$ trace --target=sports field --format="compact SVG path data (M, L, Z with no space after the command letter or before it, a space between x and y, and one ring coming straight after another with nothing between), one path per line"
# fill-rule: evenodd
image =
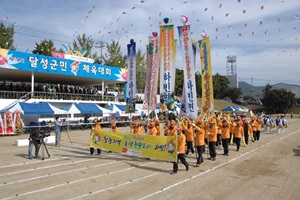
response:
M9 136L0 137L1 156L0 167L0 199L112 199L116 200L120 199L180 199L228 199L232 200L239 199L285 199L300 199L300 117L291 119L287 118L290 126L281 134L277 134L275 130L270 133L262 133L261 141L242 148L237 153L235 145L230 145L229 156L223 156L223 149L219 147L216 161L208 160L206 153L204 163L199 167L193 167L196 163L195 155L187 155L187 160L190 165L189 171L185 171L185 167L180 163L177 175L170 175L172 168L172 163L157 160L125 155L120 153L109 153L104 149L101 155L89 156L89 131L76 131L62 132L61 146L57 148L52 144L47 145L51 157L44 160L38 159L27 160L27 146L19 147L14 145L15 139L26 139L29 135ZM120 132L129 133L129 127L119 128Z

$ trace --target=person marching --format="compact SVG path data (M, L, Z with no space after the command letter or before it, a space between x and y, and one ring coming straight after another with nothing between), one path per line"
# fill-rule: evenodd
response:
M199 167L201 163L205 162L204 161L203 159L203 155L205 148L205 134L204 125L201 121L197 121L195 126L193 123L196 134L195 141L195 143L196 149L198 153L197 162L196 167Z
M152 136L156 136L157 132L157 130L155 126L156 122L155 124L155 121L151 121L153 122L148 122L148 127L147 125L148 131L148 135Z
M140 126L138 121L134 122L130 124L130 128L132 129L132 133L136 135L142 135L142 132L140 130Z
M252 115L250 123L252 130L252 136L251 140L253 143L257 140L257 136L258 128L259 125L255 117L253 116Z
M258 123L256 134L256 138L257 142L259 142L261 130L262 130L263 122L260 116L259 118L258 116L257 121L257 125Z
M233 130L236 125L236 124L233 117L231 117L230 120L229 128L230 130L230 142L228 143L233 144L232 142L233 140Z
M111 128L112 132L118 132L118 128L116 122L114 122L111 124Z
M94 123L93 129L96 130L101 130L101 126L98 122L98 119L96 118L95 117L93 121ZM94 147L90 147L90 154L91 156L94 155ZM97 155L100 155L101 153L101 149L97 148Z
M251 134L253 134L252 124L249 124L247 119L245 117L243 121L244 122L243 126L244 130L244 133L245 145L248 146L249 135L251 138Z
M206 131L208 139L209 150L210 158L208 158L214 161L216 160L216 149L217 135L218 129L217 131L217 126L215 126L215 122L214 120L210 120L208 125L208 129Z
M183 126L183 129L185 133L186 139L187 148L186 149L186 155L188 155L191 149L191 153L194 154L194 150L193 146L194 140L194 127L192 125L192 121L190 120L188 120L187 123L188 124L187 127Z
M167 129L165 131L165 136L172 136L177 135L177 131L176 127L175 123L176 124L174 120L171 120L169 124L168 125Z
M278 115L275 121L275 123L277 128L277 132L279 135L282 131L283 126L282 121L279 115Z
M172 170L171 174L176 174L178 170L178 160L180 160L182 164L184 164L186 168L186 171L190 170L189 169L189 165L186 160L185 157L185 152L186 138L184 134L183 135L183 130L182 126L178 126L176 130L177 130L177 132L178 147L177 151L178 151L177 158L177 162L173 162L173 172Z
M241 138L244 137L244 130L243 125L242 127L240 123L236 123L236 125L233 130L234 136L234 144L235 142L237 146L237 150L238 152L240 148Z
M220 132L221 132L222 144L224 151L223 155L224 155L228 156L229 154L229 150L228 146L230 138L230 126L227 120L225 119L227 118L223 118L222 121L222 126Z
M160 121L161 120L157 119L155 121L155 127L157 130L156 136L157 134L157 136L161 136L161 130Z

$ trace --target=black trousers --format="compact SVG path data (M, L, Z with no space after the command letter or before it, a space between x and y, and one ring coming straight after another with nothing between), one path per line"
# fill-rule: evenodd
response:
M198 154L197 160L197 164L199 164L203 162L203 154L205 149L205 145L201 146L196 146L196 147Z
M195 154L194 153L193 143L194 142L190 141L185 142L187 143L187 148L186 155L188 155L191 149L191 153Z
M254 141L251 142L253 142L257 140L257 132L259 131L253 131L253 137Z
M94 148L92 147L90 147L90 154L93 155L94 153ZM97 154L100 155L101 153L101 149L98 149L97 147Z
M222 138L220 133L218 133L217 136L217 141L216 146L222 145L221 144Z
M224 149L224 154L228 154L229 151L228 146L229 142L229 138L227 139L222 139L222 145Z
M237 150L241 149L240 148L241 138L236 138L235 136L234 141L235 142L237 146Z
M187 171L189 166L189 165L186 160L185 157L185 155L183 154L178 154L177 157L177 162L173 162L173 172L177 173L178 169L178 161L180 160L182 164L184 164L186 168Z
M217 154L216 153L216 142L210 142L209 140L209 150L210 156L211 158L215 158Z
M260 131L256 131L256 140L259 141L260 137Z
M248 145L248 141L249 137L248 133L245 132L244 134L245 140L246 145Z

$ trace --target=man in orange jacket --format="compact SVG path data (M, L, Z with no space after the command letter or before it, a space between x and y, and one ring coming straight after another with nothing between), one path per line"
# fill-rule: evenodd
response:
M189 165L186 160L185 157L185 152L186 138L184 134L183 135L183 130L182 126L178 126L177 129L177 134L178 146L177 162L173 162L173 172L170 173L172 174L176 174L178 170L178 160L180 160L185 166L187 172L189 169Z
M223 155L224 155L228 156L229 150L228 146L230 137L230 127L229 122L225 119L227 118L223 118L222 120L221 133L222 140L222 144L224 151Z
M215 122L214 120L210 120L209 123L208 128L206 134L207 132L209 151L210 155L210 159L214 161L216 160L216 147L217 137L218 129L216 125L215 126Z
M240 147L241 140L244 136L244 130L243 126L239 123L237 123L233 130L234 136L234 142L236 143L237 147L237 151L239 151Z
M186 138L187 149L186 150L186 155L188 155L191 150L192 155L193 153L194 155L194 150L193 146L194 140L194 129L192 125L192 121L190 120L188 120L187 124L189 125L186 127L183 126Z
M196 133L195 142L196 149L198 153L196 168L197 166L198 168L203 161L203 156L202 156L205 149L205 132L203 123L201 121L197 121L195 126L195 124L193 124Z

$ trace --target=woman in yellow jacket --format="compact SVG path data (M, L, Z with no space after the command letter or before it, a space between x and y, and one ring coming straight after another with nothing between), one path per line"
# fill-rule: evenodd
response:
M195 124L193 124L195 132L196 132L195 143L196 149L198 153L197 162L196 167L199 167L202 162L203 164L203 153L205 149L205 132L203 124L201 121L199 121Z
M215 126L215 121L211 120L212 121L209 121L208 127L206 131L207 136L208 138L208 142L210 158L211 160L215 161L217 153L216 155L216 147L217 137L218 129L216 125Z
M178 150L177 158L177 162L173 162L173 172L170 173L172 174L176 174L178 170L178 160L180 160L185 166L187 172L189 169L189 165L186 160L185 157L185 152L186 138L182 131L184 131L183 130L182 126L178 126L177 129L177 133L178 147L177 152Z

